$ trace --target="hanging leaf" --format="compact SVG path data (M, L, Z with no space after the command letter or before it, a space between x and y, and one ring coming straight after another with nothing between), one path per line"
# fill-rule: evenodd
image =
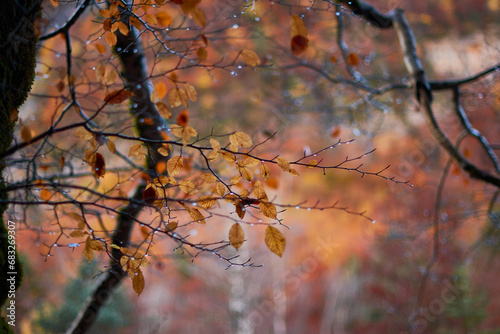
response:
M156 17L158 24L164 27L168 27L172 22L172 18L168 13L164 11L161 11L156 14Z
M188 83L184 84L185 90L189 99L194 102L197 101L197 93L194 87Z
M278 157L277 160L277 162L280 168L284 171L288 172L290 169L290 163L285 159L281 157Z
M307 166L308 168L312 168L318 165L318 161L316 160L312 160L308 162Z
M146 153L143 148L141 143L139 143L132 146L129 151L128 157L143 158L147 157L146 156Z
M246 64L252 67L258 66L262 63L261 62L259 57L254 51L246 49L241 51L241 54Z
M279 230L272 226L268 226L266 229L265 234L265 242L268 248L274 253L281 257L282 257L283 254L286 246L286 240L284 236Z
M262 164L262 166L261 175L264 180L267 180L270 176L270 170L268 166L264 164Z
M298 35L294 37L293 37L291 41L291 49L293 54L297 56L301 54L307 50L309 41L308 38L303 36Z
M117 41L117 39L116 35L112 32L108 31L106 34L106 41L108 45L112 47L112 46L116 45Z
M44 189L40 192L40 198L45 201L49 201L50 200L52 196L52 192L50 190Z
M224 183L218 182L216 184L216 192L222 197L224 196L226 192L226 187L222 184Z
M32 141L33 135L32 137L32 132L29 126L25 125L24 125L21 130L21 137L25 142L29 143Z
M161 102L158 102L154 104L157 108L158 112L163 118L167 119L171 118L172 114L171 115L170 109L165 103Z
M358 55L356 53L350 52L347 56L347 63L351 66L358 66L358 65L360 61Z
M206 209L209 209L214 206L216 202L216 198L211 196L201 196L197 201L198 205Z
M187 210L190 216L194 222L201 224L206 224L205 218L198 209L194 208L191 208L187 207Z
M239 199L236 203L234 203L236 211L240 219L243 219L245 215L246 211L243 204Z
M207 50L205 47L201 47L197 49L197 54L198 58L202 61L204 61L206 60L208 55Z
M89 263L92 261L95 255L93 248L92 250L91 242L91 238L92 237L88 236L85 242L85 243L84 247L82 251L82 255L87 259Z
M147 204L152 205L155 201L157 198L157 194L154 188L152 187L148 187L150 188L145 189L143 193L143 199Z
M229 162L235 162L236 160L236 159L235 155L229 152L223 151L221 151L221 156L222 154L223 159Z
M176 119L177 124L180 126L187 126L189 121L189 114L188 110L184 109L178 115Z
M183 166L182 164L182 160L181 156L177 156L170 158L167 163L167 171L170 176L174 176L178 174L182 171Z
M141 270L139 269L137 269L137 270L132 276L133 290L137 293L138 297L142 292L145 286L145 280Z
M259 208L264 215L264 216L274 219L278 218L277 217L277 210L274 204L267 202L262 202L262 200L259 204Z
M244 241L244 232L240 224L236 223L231 226L231 227L229 231L229 241L234 248L238 250L240 248Z
M209 173L205 173L200 176L205 182L209 183L213 183L217 182L217 179L213 174Z
M243 132L234 132L236 133L230 135L229 139L231 144L235 145L236 146L240 146L244 148L249 148L253 145L251 137L247 134Z
M103 177L106 171L106 167L104 158L100 153L96 153L94 162L92 166L95 177L98 178Z
M192 10L191 11L190 13L192 17L194 22L198 25L202 27L204 27L206 24L206 18L205 13L199 8L197 7Z
M103 44L98 43L94 44L95 49L101 54L105 54L106 52L106 46Z
M221 150L221 146L219 142L215 139L211 138L210 141L210 143L212 147L215 151L219 151Z
M155 85L154 89L157 93L158 98L161 99L166 96L167 92L167 88L165 83L162 80Z
M193 194L197 192L199 192L195 183L189 180L183 180L179 182L178 185L185 193L189 194Z
M296 36L300 36L307 37L308 33L308 31L303 21L300 17L296 15L292 15L291 18L291 24L290 37L292 38Z
M109 93L105 96L104 101L110 105L119 104L123 102L129 98L133 95L133 93L129 91L124 89L119 89L121 90L116 90Z

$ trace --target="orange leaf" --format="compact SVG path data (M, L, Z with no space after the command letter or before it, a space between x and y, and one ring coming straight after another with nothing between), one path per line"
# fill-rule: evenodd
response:
M200 8L196 7L197 8L192 9L190 13L192 17L194 22L198 25L202 27L204 27L206 24L206 18L205 14Z
M161 11L156 14L156 16L158 24L165 27L169 26L172 22L172 18L167 12Z
M101 54L105 54L106 52L106 46L104 44L96 43L94 46L97 51Z
M181 156L175 156L168 160L167 165L167 171L169 175L170 176L174 176L178 174L182 171L183 166L182 164L182 160Z
M277 160L278 165L279 165L282 170L288 172L290 169L290 163L285 159L281 157L278 157Z
M52 195L51 191L47 190L48 189L43 189L40 193L40 198L45 201L49 201L51 199Z
M347 63L351 66L356 66L358 65L360 61L358 55L352 52L347 55Z
M188 110L184 109L179 114L176 119L178 125L181 126L187 126L189 121L189 114Z
M197 93L194 87L188 83L187 83L184 85L186 93L189 99L193 101L194 103L197 99Z
M159 100L160 99L162 99L167 93L167 89L166 85L162 80L155 85L155 91L157 92Z
M113 46L116 45L117 41L117 38L115 34L111 32L108 32L106 35L106 41L109 46Z
M138 270L131 276L133 286L133 290L137 293L138 297L142 292L145 286L145 280L141 270L140 269L136 269Z
M21 130L21 137L25 142L29 143L32 141L33 135L32 137L32 132L29 126L25 125L24 125Z

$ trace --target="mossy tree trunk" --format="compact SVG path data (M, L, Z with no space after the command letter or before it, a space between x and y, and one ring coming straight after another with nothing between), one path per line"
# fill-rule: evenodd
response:
M36 63L36 48L37 38L34 27L36 20L41 16L41 0L9 0L2 3L2 7L0 11L0 152L5 152L12 142L14 126L17 120L17 113L15 112L25 101L31 88L34 78ZM9 298L10 283L6 280L10 277L9 272L15 272L15 290L19 287L22 280L22 268L16 252L15 254L15 263L12 263L12 251L9 247L8 231L5 224L4 217L8 197L3 176L4 169L8 166L3 159L0 163L0 303L2 307ZM0 333L13 333L5 318L0 318Z

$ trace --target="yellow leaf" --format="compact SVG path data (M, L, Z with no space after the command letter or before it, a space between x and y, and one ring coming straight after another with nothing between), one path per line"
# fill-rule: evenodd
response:
M265 242L268 248L274 253L281 257L282 257L283 254L286 246L286 240L284 236L279 230L272 226L268 226L266 229L265 236Z
M233 247L238 250L240 248L244 241L244 232L240 224L236 223L234 224L233 224L229 231L229 241Z
M259 160L252 157L248 157L244 159L242 163L242 166L251 167L253 167L259 164L260 162Z
M29 126L24 125L21 130L21 137L25 142L29 143L32 141L33 135L32 137L32 132Z
M217 159L219 155L220 154L216 151L211 151L207 156L207 160L209 161L213 161Z
M174 176L180 173L182 170L183 169L182 160L181 156L176 156L171 158L170 158L167 163L167 171L170 176Z
M201 196L197 201L198 205L206 209L209 209L214 206L216 202L216 198L211 196Z
M205 182L209 183L213 183L217 182L217 178L212 174L208 173L205 173L200 176Z
M170 109L165 103L161 102L160 102L155 103L155 104L159 113L163 118L167 119L171 118L172 115Z
M230 179L230 183L231 185L235 185L239 183L241 179L241 176L239 175L237 175L235 176Z
M168 101L172 108L174 108L182 104L179 93L179 90L175 87L171 89L168 94Z
M205 13L199 8L197 7L192 10L191 11L190 13L192 17L194 22L200 26L203 27L206 25L206 18Z
M248 181L252 181L253 177L253 174L249 168L245 167L239 167L238 170L243 178L244 178Z
M189 208L188 206L187 210L193 221L200 224L206 224L205 217L201 214L199 210L195 208Z
M211 138L210 141L210 143L212 147L215 151L219 151L221 150L221 146L219 142L215 139Z
M105 78L104 80L107 85L110 85L114 83L117 77L117 75L116 71L112 68L110 68L107 72L106 70Z
M260 65L261 63L259 56L253 51L251 50L246 49L241 51L241 54L246 64L252 67L254 67Z
M266 200L267 202L268 197L260 181L255 182L255 183L253 191L252 191L255 197L259 200Z
M174 183L175 181L172 177L168 177L164 175L162 175L156 178L152 181L154 185L158 187L163 188L170 183Z
M189 180L181 180L183 181L179 181L178 185L182 190L188 194L193 194L197 192L198 191L197 187L195 183Z
M294 169L290 169L288 172L292 175L295 176L299 176L298 172Z
M82 255L87 259L89 263L93 260L95 254L93 248L92 250L91 241L92 241L90 237L91 236L88 236L85 242L85 243L84 247L82 251Z
M252 147L253 144L250 136L247 134L243 132L234 132L236 133L230 135L229 139L231 144L238 146L238 145L244 148L248 148Z
M291 18L291 38L295 37L296 36L300 36L307 37L308 33L308 31L304 24L303 20L298 16L296 15L292 15Z
M101 241L93 239L93 240L90 241L90 247L95 251L104 251L104 247Z
M137 293L138 297L142 292L145 286L145 280L141 270L140 269L136 269L138 270L130 277L132 278L133 290Z
M270 170L268 166L264 164L262 164L262 166L261 175L264 180L267 180L270 176Z
M111 18L112 16L111 11L107 9L104 9L99 11L99 14L105 18Z
M184 106L188 106L188 96L185 90L181 88L179 88L178 91L180 101Z
M307 167L309 168L313 168L318 165L318 161L316 160L312 160L308 162Z
M236 159L235 155L229 152L223 151L222 150L221 154L224 160L228 161L229 162L235 162L236 160Z
M259 204L259 207L261 211L264 215L264 216L274 219L278 218L277 217L277 211L275 205L271 203L267 202L262 202L262 200Z
M170 150L169 149L162 146L163 147L161 147L157 150L159 154L160 153L163 156L169 156L170 152Z
M290 166L289 162L285 159L281 157L278 157L277 160L277 162L280 168L284 171L288 172L290 170Z
M197 136L197 131L193 128L189 126L182 127L176 124L172 124L171 127L171 132L174 136L179 137L181 137L183 141L183 145L186 146L191 137L193 137Z
M128 156L131 157L141 158L145 158L146 157L146 153L143 148L141 143L139 143L134 145L130 148Z
M189 99L194 102L197 100L197 93L194 87L188 83L187 83L184 85L186 93Z
M226 191L226 187L221 182L217 182L216 185L216 192L222 197L224 196Z

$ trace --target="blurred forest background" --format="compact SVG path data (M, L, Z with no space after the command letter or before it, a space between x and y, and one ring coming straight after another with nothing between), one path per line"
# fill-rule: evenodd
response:
M226 2L235 7L211 24L213 1L205 0L199 6L207 13L207 25L228 29L224 39L210 41L209 60L244 49L254 49L264 63L262 68L228 66L209 73L195 67L179 75L197 88L198 100L189 105L190 124L204 134L244 131L258 142L277 132L265 145L269 156L280 154L292 159L347 139L354 142L334 148L321 158L330 165L377 149L359 161L365 170L377 171L391 165L383 174L413 185L399 184L381 178L340 170L323 171L299 169L300 178L278 172L266 182L269 195L281 203L336 203L355 212L365 212L374 222L342 210L296 210L290 207L283 214L287 247L282 259L269 252L263 242L263 227L244 225L246 241L236 254L264 267L258 268L227 267L227 263L209 256L192 257L174 251L175 243L158 241L151 253L151 266L144 270L147 285L138 298L126 279L102 311L91 333L404 333L472 333L500 333L500 288L498 284L500 236L495 188L471 178L453 163L447 168L448 156L433 139L412 89L394 89L373 99L348 85L334 84L318 70L336 71L349 76L337 40L337 23L332 5L299 1ZM17 234L21 259L25 267L24 282L17 294L18 333L63 333L81 308L98 275L109 262L106 256L98 256L89 264L78 248L52 247L50 259L43 256L55 238L43 207L24 211L16 205L8 210L9 220L28 222ZM500 0L369 1L381 13L402 7L415 34L421 59L430 81L468 77L500 62L499 30ZM372 80L405 84L408 76L394 30L380 31L344 10L344 40L355 59L350 58L355 71ZM32 93L18 115L36 135L50 126L54 111L64 103L63 92L58 74L64 55L64 38L57 37L44 42L39 52L37 75ZM500 83L495 72L464 87L462 99L472 125L486 136L498 152L500 141ZM72 30L77 76L89 76L101 56L112 57L107 45L88 32L97 30L88 12ZM302 16L309 31L309 49L297 58L289 50L290 13ZM451 94L434 93L434 106L440 123L454 140L459 136L460 124L450 109ZM44 18L48 31L65 21L75 8L75 2L44 2ZM216 230L194 225L188 232L196 240L218 240L226 238L230 225L218 224ZM479 164L488 165L476 141L467 138L459 145L462 153ZM433 223L439 224L439 256L423 277L435 247ZM99 184L105 188L118 182L115 174L108 172ZM113 227L113 212L101 217L105 226ZM141 239L141 229L135 228L132 238ZM103 55L95 43L108 48ZM107 158L107 169L113 168L113 161ZM54 172L48 160L46 174ZM156 59L149 58L150 67Z

